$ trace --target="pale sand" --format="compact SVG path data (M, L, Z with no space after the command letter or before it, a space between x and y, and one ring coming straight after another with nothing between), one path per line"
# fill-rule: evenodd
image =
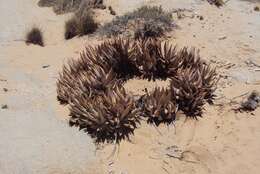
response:
M247 173L258 174L260 170L260 109L255 110L254 115L247 113L236 113L231 109L237 106L230 103L230 99L255 89L260 90L260 67L247 65L245 61L252 61L260 66L260 12L253 11L255 4L245 1L229 1L227 5L219 9L202 1L194 0L188 0L184 2L180 0L155 0L145 1L106 0L107 5L111 4L118 14L123 14L144 4L161 5L166 9L181 8L193 9L193 12L185 12L186 17L177 21L179 28L170 34L168 40L180 47L185 46L195 46L200 49L201 56L207 61L211 61L221 76L227 77L220 80L217 95L216 106L206 105L203 117L198 120L186 119L181 114L175 124L168 127L162 125L158 128L143 123L135 132L135 136L131 137L132 142L123 141L113 156L109 158L114 149L114 145L106 145L94 154L94 146L88 136L67 125L68 111L56 102L55 83L58 73L66 59L78 56L79 51L86 45L99 43L101 40L94 37L75 38L69 41L63 41L63 22L70 15L56 16L47 8L39 8L33 3L29 6L39 13L37 23L46 25L46 47L28 46L21 42L2 43L0 55L0 78L8 81L0 81L0 88L6 87L10 90L6 93L0 89L0 104L9 104L9 110L0 110L0 134L1 138L0 147L0 173L53 173L84 173L88 172L95 173L89 167L103 170L99 173L120 173L136 174L181 173L186 174L195 173L202 174L215 173L224 174L228 173L241 174ZM149 89L162 84L154 84L132 80L126 86L130 92L140 94L145 87ZM104 22L114 18L105 11L97 10L101 14L98 20ZM202 21L195 17L189 18L196 14L205 17ZM237 97L235 101L240 102L244 97ZM43 70L42 65L51 65ZM48 21L55 18L55 22ZM170 146L172 151L166 150ZM180 151L172 153L174 149ZM168 157L172 154L176 157ZM26 0L26 4L31 2Z

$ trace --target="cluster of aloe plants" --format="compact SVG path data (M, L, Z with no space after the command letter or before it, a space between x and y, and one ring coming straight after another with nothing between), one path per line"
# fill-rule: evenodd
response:
M118 38L105 42L95 47L87 46L78 59L69 60L68 65L64 66L57 83L57 87L58 99L61 103L70 105L70 125L79 127L91 135L98 142L110 142L115 141L118 143L123 139L127 138L132 134L139 123L140 118L146 118L149 123L153 123L157 125L161 123L170 123L175 121L177 111L182 111L188 116L194 117L201 116L205 102L211 102L214 98L214 93L218 79L215 70L203 61L194 49L190 50L186 48L180 50L166 42L159 41L154 39L138 40L133 40ZM166 89L157 88L136 100L130 95L126 93L123 87L124 82L133 77L150 80L161 79L170 79L170 86Z

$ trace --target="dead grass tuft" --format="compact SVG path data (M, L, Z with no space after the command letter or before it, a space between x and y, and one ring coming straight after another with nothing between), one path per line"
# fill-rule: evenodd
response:
M37 45L44 46L43 36L41 35L43 35L41 30L39 28L35 27L33 27L26 35L26 43L29 44L33 44Z

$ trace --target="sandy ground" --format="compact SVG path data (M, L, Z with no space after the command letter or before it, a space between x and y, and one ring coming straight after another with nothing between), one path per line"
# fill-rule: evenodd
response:
M122 142L120 146L106 145L99 147L95 154L95 146L87 135L69 127L67 123L68 111L56 102L56 88L55 84L58 72L68 58L77 57L79 52L85 45L99 42L102 40L93 36L72 39L64 42L62 34L64 21L69 15L56 16L49 8L38 8L34 0L13 0L6 2L0 1L1 18L5 23L1 22L0 61L0 105L7 104L9 109L0 109L0 173L28 174L41 173L45 174L52 173L88 173L141 174L145 173L156 174L160 173L171 174L179 173L186 174L194 173L203 174L213 173L226 174L241 174L245 173L258 174L260 170L260 108L252 113L235 113L233 110L246 94L254 89L260 90L260 13L253 10L256 4L260 5L259 0L254 2L234 0L228 1L227 5L220 9L198 0L131 0L108 0L104 2L112 6L118 14L123 14L144 4L159 5L166 9L186 8L193 12L184 12L182 20L175 18L179 28L170 33L167 39L178 46L195 46L200 49L201 56L214 65L222 78L219 83L215 105L211 106L207 105L203 117L198 120L185 119L184 115L180 115L175 125L155 127L144 123L136 131L130 142ZM46 40L46 47L28 46L20 41L27 27L33 24L43 27ZM134 93L140 93L144 87L166 85L159 82L152 84L132 79L126 86L128 90ZM100 10L98 20L102 22L112 20L113 16L109 15L107 11ZM203 16L203 20L198 20L197 15ZM10 9L10 5L15 5L14 9ZM7 92L1 90L7 88ZM47 68L42 67L49 64Z

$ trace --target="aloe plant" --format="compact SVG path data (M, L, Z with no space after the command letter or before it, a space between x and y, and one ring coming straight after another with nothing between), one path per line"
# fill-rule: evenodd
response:
M70 111L70 117L71 115L70 124L72 126L77 126L87 132L91 137L95 139L97 143L104 142L114 142L119 143L123 139L129 139L129 136L134 133L134 129L138 126L139 123L140 109L137 108L135 102L132 97L128 96L123 88L118 87L113 90L111 90L105 95L98 97L93 100L87 100L83 97L78 96L77 100L71 104Z

